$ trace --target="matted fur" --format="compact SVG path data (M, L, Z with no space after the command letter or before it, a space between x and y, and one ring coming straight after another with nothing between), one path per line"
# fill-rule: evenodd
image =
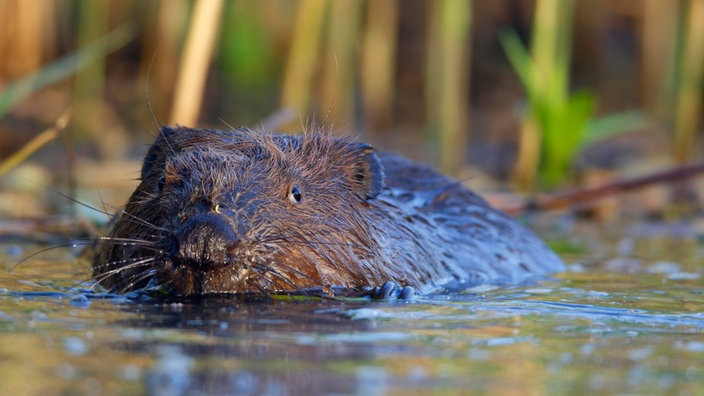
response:
M492 208L460 184L426 167L393 155L376 152L371 146L317 132L298 136L261 134L243 128L228 131L181 128L163 128L144 160L140 183L94 261L94 276L103 284L116 292L156 285L182 295L212 293L274 292L333 286L356 290L392 281L427 292L449 284L466 286L481 283L515 283L562 268L562 263L536 236Z

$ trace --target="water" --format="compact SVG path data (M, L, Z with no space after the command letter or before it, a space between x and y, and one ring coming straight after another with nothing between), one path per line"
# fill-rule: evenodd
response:
M538 284L500 289L482 288L464 294L427 296L412 302L285 300L244 303L225 298L200 301L166 302L91 293L88 283L78 283L89 274L84 264L74 260L70 249L56 249L29 259L11 272L6 271L23 255L41 248L5 242L0 245L0 394L154 394L158 395L201 394L281 395L294 394L551 394L704 394L704 248L692 230L648 225L631 227L617 236L604 234L604 229L573 230L570 243L579 251L563 254L571 270Z

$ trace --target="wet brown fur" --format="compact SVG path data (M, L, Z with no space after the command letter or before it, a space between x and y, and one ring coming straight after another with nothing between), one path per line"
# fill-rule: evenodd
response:
M563 264L537 237L491 207L460 184L424 166L390 154L379 153L367 145L321 133L309 133L303 136L268 135L240 129L230 131L163 128L145 159L140 183L94 261L94 277L112 291L125 291L155 285L181 295L215 293L274 292L336 286L355 290L392 281L427 292L448 284L513 283L560 269ZM218 249L202 248L216 244L206 236L183 235L196 230L226 229L216 241L225 247ZM207 218L228 226L189 226L189 218ZM297 203L291 197L297 187L303 196ZM199 248L180 252L185 245Z

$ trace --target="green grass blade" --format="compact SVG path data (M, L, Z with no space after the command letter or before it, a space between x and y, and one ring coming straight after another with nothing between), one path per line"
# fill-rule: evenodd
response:
M648 124L647 118L643 111L637 110L632 110L608 115L597 118L591 121L588 126L582 141L581 145L585 146L604 139L627 132L645 128Z
M502 46L514 70L517 74L529 97L533 97L533 82L532 84L533 67L531 58L527 50L516 33L511 30L507 30L502 32L499 38Z

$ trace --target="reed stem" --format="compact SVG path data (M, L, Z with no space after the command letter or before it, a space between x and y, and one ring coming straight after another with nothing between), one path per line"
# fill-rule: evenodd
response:
M312 88L312 82L319 46L325 11L328 4L328 0L301 0L298 5L292 43L285 71L281 99L281 106L285 109L289 108L301 117L306 117L310 100Z
M391 122L394 93L396 58L397 49L398 7L396 0L375 0L368 2L366 11L367 23L363 39L362 69L361 71L362 103L365 122L370 129L377 130L387 128Z
M471 19L471 2L463 0L440 0L435 3L433 27L435 31L431 33L431 50L428 68L429 100L426 105L430 108L429 114L436 119L430 123L438 125L440 141L440 169L448 173L456 173L463 163L466 144L469 106L467 96L469 74L469 35Z
M179 67L179 73L176 83L174 102L171 118L173 122L185 125L197 125L202 103L209 66L212 60L223 4L223 0L197 0L194 9Z
M704 0L690 0L686 34L680 67L680 79L678 87L677 107L675 117L674 153L675 159L679 162L686 162L692 159L696 133L700 125L700 115L702 100L702 87L704 67Z

